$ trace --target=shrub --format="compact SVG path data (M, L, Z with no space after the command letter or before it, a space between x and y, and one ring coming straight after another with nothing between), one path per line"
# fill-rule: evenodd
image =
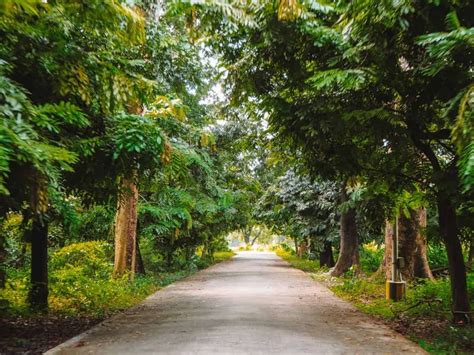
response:
M60 249L53 254L50 261L50 267L52 280L59 275L63 275L68 272L73 272L79 276L107 279L113 270L112 255L113 247L106 242L96 241L72 244Z
M369 273L377 271L383 259L384 255L384 248L377 244L373 240L373 242L362 245L360 252L360 264L363 271Z
M429 264L432 269L446 267L448 264L447 256L445 248L442 244L429 244L427 250L427 256Z

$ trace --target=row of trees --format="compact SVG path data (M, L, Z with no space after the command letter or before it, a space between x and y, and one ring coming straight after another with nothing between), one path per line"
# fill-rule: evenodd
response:
M21 214L20 228L31 245L31 304L42 309L47 305L47 247L72 240L106 238L111 228L115 243L115 277L144 270L140 250L142 238L171 264L177 250L190 257L199 245L210 256L217 237L228 231L264 223L280 233L294 237L299 249L319 253L321 264L333 266L333 243L340 238L339 254L331 274L338 276L359 263L359 244L384 230L389 242L395 216L399 217L402 253L407 261L404 273L406 277L432 277L426 263L425 225L427 209L434 232L444 243L448 254L455 322L466 322L469 311L463 246L472 246L473 149L472 108L474 97L472 78L472 4L458 1L399 2L366 0L348 1L172 1L168 2L103 0L82 2L72 1L3 1L0 5L0 115L0 218L4 221ZM230 102L210 105L205 102L215 77L221 78ZM213 56L220 57L220 68L212 68ZM385 266L390 262L387 242ZM60 238L51 237L58 228ZM0 256L7 258L2 246Z
M472 76L473 50L472 4L468 2L448 1L419 2L358 0L354 1L296 1L233 3L232 13L221 5L214 6L214 11L223 15L211 21L214 37L209 41L220 55L227 72L227 90L232 96L232 105L248 107L256 118L268 120L273 147L279 145L280 159L295 162L303 181L298 185L317 184L306 189L318 195L318 186L327 181L339 192L341 252L332 274L339 275L358 262L359 219L363 218L351 202L357 189L363 190L367 208L380 210L379 229L398 214L412 245L423 245L420 231L425 224L424 207L429 207L437 217L438 232L446 247L452 288L454 321L466 322L469 312L463 245L472 245L473 149L472 108L474 97ZM331 235L332 224L325 219L332 214L330 209L315 208L323 215L312 214L317 220L300 219L307 209L284 195L290 192L302 197L303 191L291 191L291 176L283 176L284 183L276 197L287 204L277 213L278 219L292 218L284 225L290 229L287 233ZM202 13L201 25L211 11L205 6L198 7ZM323 193L304 201L308 204L317 204ZM324 228L316 232L321 222Z
M198 246L204 246L203 254L211 256L216 239L241 222L236 208L246 200L222 172L223 158L212 130L212 111L203 101L209 90L214 72L201 58L207 49L197 44L187 26L186 18L164 5L146 1L124 2L114 0L88 1L22 1L2 1L0 8L0 170L0 218L2 225L14 216L21 215L20 232L23 237L22 243L31 242L31 288L28 299L34 308L46 309L48 296L48 248L75 241L113 238L115 246L114 276L119 277L144 271L139 238L144 238L171 264L178 249L191 258ZM13 263L2 232L0 263ZM2 288L6 285L4 268L0 266Z

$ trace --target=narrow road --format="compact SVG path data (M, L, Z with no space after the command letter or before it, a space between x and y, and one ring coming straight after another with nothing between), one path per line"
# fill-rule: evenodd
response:
M362 314L349 304L333 295L328 289L313 280L303 272L292 268L285 262L272 253L243 252L232 259L200 272L191 277L171 285L153 295L136 307L108 320L85 333L51 350L46 354L73 354L77 353L122 354L156 353L169 354L328 354L375 354L424 353L422 349L385 326Z

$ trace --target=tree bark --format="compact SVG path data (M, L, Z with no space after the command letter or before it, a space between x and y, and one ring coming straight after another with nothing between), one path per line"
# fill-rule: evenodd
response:
M262 233L261 229L259 229L256 236L253 238L250 244L252 247L256 241L260 236Z
M358 268L359 262L359 247L356 222L356 213L354 208L350 208L341 214L340 237L340 251L338 259L334 268L331 273L331 276L340 276L352 267L351 266ZM348 200L347 194L344 186L341 195L343 203Z
M329 241L325 241L323 247L323 248L320 253L319 258L320 266L334 267L335 263L332 250L332 243Z
M430 269L427 258L427 250L426 239L424 235L424 231L426 227L426 211L423 207L419 209L410 211L410 219L404 215L400 216L398 224L399 230L399 256L404 258L404 266L400 269L403 279L408 280L412 280L416 278L423 278L434 279ZM382 262L382 267L385 273L386 279L391 279L392 251L392 241L394 230L392 223L386 220L385 233L385 250L384 259Z
M137 214L138 190L134 180L127 178L122 178L121 183L121 188L119 193L118 204L115 221L115 249L114 272L114 276L119 277L128 272L130 273L130 278L133 279L136 267L136 244Z
M466 270L463 257L461 244L458 235L456 216L455 209L449 197L442 192L438 192L437 199L440 231L446 248L449 266L449 272L453 305L453 318L454 322L464 324L469 322L469 312L470 308L467 287Z
M308 239L302 239L302 240L299 244L297 252L297 256L301 258L308 252L309 246L307 240Z
M48 225L46 221L39 216L35 216L32 222L31 245L31 286L28 297L30 307L35 310L46 311L48 307L48 247L47 243L48 235Z

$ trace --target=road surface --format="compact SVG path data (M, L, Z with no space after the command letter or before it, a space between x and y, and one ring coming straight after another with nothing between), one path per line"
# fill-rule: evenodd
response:
M352 306L333 295L327 288L311 279L307 274L292 268L273 253L242 252L233 258L171 285L156 293L139 305L52 349L46 354L139 354L143 353L172 354L377 354L424 353L421 348L380 323L359 312Z

